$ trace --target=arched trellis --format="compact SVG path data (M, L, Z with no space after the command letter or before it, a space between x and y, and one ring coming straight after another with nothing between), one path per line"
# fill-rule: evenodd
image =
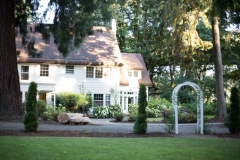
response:
M180 88L184 86L191 86L197 93L197 132L201 131L200 132L200 134L203 134L203 102L203 96L201 88L196 84L191 82L184 82L184 83L177 85L174 89L172 93L172 105L174 110L175 116L175 134L178 134L178 108L177 101L178 103L177 95Z

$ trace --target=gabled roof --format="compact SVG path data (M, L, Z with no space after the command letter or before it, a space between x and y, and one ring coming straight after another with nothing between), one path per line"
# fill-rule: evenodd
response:
M139 85L140 84L143 84L147 86L152 86L152 82L151 81L147 70L143 59L142 55L137 53L122 53L123 65L120 70L120 85L128 86L129 84L128 80L124 77L122 70L122 69L127 70L141 70L142 72L142 78L138 80Z
M61 53L58 50L56 45L55 45L53 36L50 37L49 45L42 40L42 34L35 32L28 32L30 39L35 39L35 48L37 48L42 54L40 58L33 58L29 56L27 52L26 47L22 45L20 36L16 36L16 42L17 50L20 50L20 54L17 58L17 62L20 63L59 64L79 65L102 66L120 66L120 85L128 86L129 84L128 80L124 77L123 73L123 69L128 70L142 70L142 78L138 82L139 84L143 84L147 86L152 86L152 83L150 79L144 62L141 54L133 53L121 53L118 45L116 37L115 32L106 27L93 27L94 34L86 37L80 47L75 49L69 53L68 57L63 57Z
M19 56L17 58L18 63L36 63L57 64L61 64L84 65L92 65L115 66L122 66L122 60L115 33L106 27L93 27L94 34L86 37L80 47L75 49L69 53L68 57L63 57L61 53L58 51L57 47L54 43L53 35L52 37L51 35L49 44L46 44L42 39L41 34L36 32L34 33L29 33L29 37L35 39L35 46L38 50L38 52L42 52L41 58L30 58L26 50L26 47L22 46L21 39L19 35L16 39L16 43L17 49L21 51Z

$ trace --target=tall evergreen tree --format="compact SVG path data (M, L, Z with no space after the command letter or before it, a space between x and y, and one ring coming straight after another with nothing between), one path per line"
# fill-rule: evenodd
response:
M234 86L231 90L231 94L230 101L231 102L230 107L230 112L228 122L228 127L231 134L238 133L240 128L239 129L240 125L239 124L240 120L239 118L240 114L239 116L240 110L239 96L238 89L235 87Z
M140 85L139 93L138 106L138 114L136 118L136 121L133 128L134 129L133 133L138 134L145 134L147 130L147 125L146 118L147 120L146 105L147 107L146 86L144 85Z
M25 109L25 113L23 122L25 126L24 127L26 131L30 131L31 132L36 131L38 127L38 123L37 116L38 115L37 110L37 84L35 82L31 82L29 87L28 89L28 93L26 99Z

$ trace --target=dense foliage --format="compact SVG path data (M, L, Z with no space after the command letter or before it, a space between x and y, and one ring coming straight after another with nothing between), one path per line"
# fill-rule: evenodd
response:
M47 106L46 111L42 113L40 117L41 119L46 121L50 120L51 121L56 121L57 123L58 119L57 118L59 114L66 111L66 108L64 107L59 108L61 107L56 108L58 107Z
M57 94L56 95L56 107L65 107L67 111L76 112L78 111L83 113L87 113L87 112L91 106L92 102L91 96L87 94L87 95L80 94L76 94L71 92L61 92Z
M146 86L141 84L139 89L138 104L138 114L136 118L136 120L133 127L133 133L138 134L145 134L147 130L147 124L146 120L147 118L146 108L147 104L146 90Z
M45 102L42 100L38 100L36 106L37 106L38 116L39 117L45 112L47 108L45 107L47 107L46 102Z
M28 131L32 132L37 130L38 126L37 107L36 108L37 102L37 84L35 82L31 82L29 87L28 89L28 93L26 99L26 109L23 122L24 123L24 127L26 131Z
M97 118L105 118L109 117L110 118L115 118L118 122L121 119L123 119L123 115L121 107L119 105L115 104L116 105L109 105L105 107L103 106L95 106L93 109L93 116Z

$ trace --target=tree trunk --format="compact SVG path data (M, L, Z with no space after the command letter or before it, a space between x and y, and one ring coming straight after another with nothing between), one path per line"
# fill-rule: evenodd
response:
M175 66L173 65L169 65L170 69L169 68L170 72L170 76L171 82L170 86L173 88L175 86L174 81L174 80Z
M17 60L15 40L15 29L14 18L15 20L14 13L14 0L1 0L0 3L0 59L0 115L22 115L23 113L23 109L21 101L21 96L19 78L17 67Z
M222 60L221 50L220 39L219 29L218 22L218 17L214 16L213 18L212 25L213 44L214 59L215 69L216 90L217 102L217 109L216 118L227 118L226 104L225 103L223 79Z

